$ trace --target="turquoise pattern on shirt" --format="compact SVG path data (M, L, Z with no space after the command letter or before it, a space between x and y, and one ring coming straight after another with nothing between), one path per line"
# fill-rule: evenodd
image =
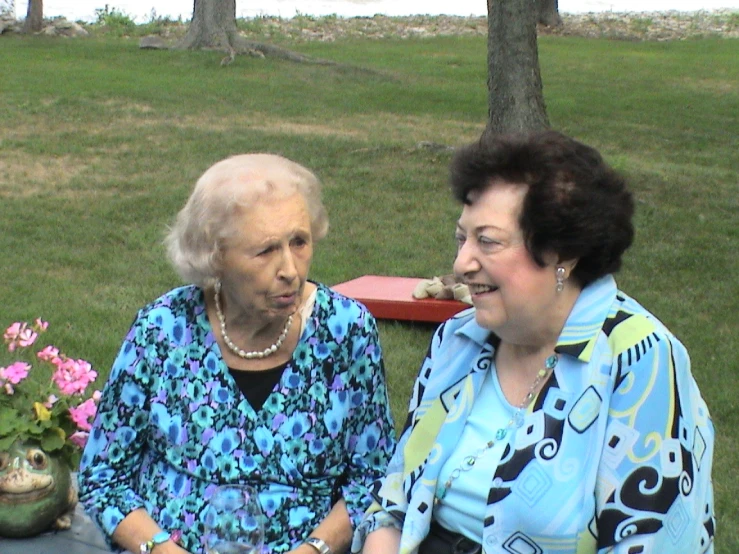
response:
M388 403L383 360L375 320L364 306L319 284L314 306L288 367L260 411L255 412L240 392L222 358L205 311L203 290L190 285L170 291L139 312L113 365L83 457L79 477L81 503L109 538L123 517L141 506L167 531L182 530L184 548L193 553L202 552L204 509L215 483L248 483L258 488L266 522L266 553L285 553L302 541L328 513L336 485L355 526L370 503L369 485L383 474L396 440Z
M482 545L486 553L587 554L629 554L633 552L683 554L712 553L715 524L711 474L715 430L690 370L690 362L684 346L653 315L617 288L613 277L607 276L584 288L567 320L556 347L561 359L519 428L507 436L507 444L489 481ZM359 552L367 534L385 525L402 529L400 554L414 554L428 532L439 471L456 445L495 350L496 338L476 323L471 309L443 323L435 334L413 389L407 422L386 477L375 485L375 501L355 534L351 552Z

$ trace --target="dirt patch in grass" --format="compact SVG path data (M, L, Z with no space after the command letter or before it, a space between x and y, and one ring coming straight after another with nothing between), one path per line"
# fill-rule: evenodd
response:
M69 156L42 159L36 156L17 151L13 151L0 158L0 197L26 197L64 190L69 184L71 180L85 170L86 166Z

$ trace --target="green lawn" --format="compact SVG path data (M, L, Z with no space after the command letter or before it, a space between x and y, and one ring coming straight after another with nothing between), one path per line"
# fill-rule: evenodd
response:
M90 360L104 377L136 309L179 282L164 257L161 241L166 227L185 200L195 179L212 163L235 152L266 151L280 153L313 169L323 180L332 225L328 236L317 248L311 276L330 285L365 274L429 276L449 273L454 255L453 229L459 211L446 189L449 154L415 148L421 140L456 145L476 139L484 127L487 110L485 38L463 37L373 41L360 39L294 45L301 52L342 62L343 66L327 67L241 57L221 68L222 52L139 51L135 40L102 37L73 40L0 36L0 258L2 262L0 326L41 316L52 322L48 337L69 354ZM716 553L739 553L739 483L733 477L739 471L739 342L735 341L739 327L739 205L738 165L739 89L738 40L718 39L644 43L549 36L540 39L540 57L549 117L554 127L596 147L631 180L637 199L637 238L618 277L621 287L656 313L690 349L695 375L711 409L718 434L714 471L718 528ZM430 326L383 322L381 327L394 411L400 425L412 381L432 330Z

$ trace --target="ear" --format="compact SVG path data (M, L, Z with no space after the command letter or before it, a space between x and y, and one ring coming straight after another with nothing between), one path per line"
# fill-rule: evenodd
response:
M579 260L579 258L568 260L559 260L556 264L557 267L564 267L566 272L565 275L565 279L568 279L576 266Z

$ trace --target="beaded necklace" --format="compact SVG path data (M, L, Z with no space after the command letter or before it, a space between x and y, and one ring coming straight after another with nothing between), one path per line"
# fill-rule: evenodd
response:
M463 472L471 470L479 459L483 456L496 444L506 438L511 429L522 427L524 419L524 412L529 406L533 400L540 384L549 376L556 366L558 361L558 356L554 354L545 359L545 367L539 370L535 379L524 398L505 426L498 429L495 434L495 438L490 440L473 454L465 457L459 466L452 471L449 477L442 485L437 488L434 500L434 505L438 505L445 497L453 482L461 476Z
M263 359L275 353L282 345L287 336L293 320L293 314L289 316L282 332L274 344L262 351L253 351L247 352L235 345L227 334L226 330L225 317L222 311L220 302L221 280L215 282L214 298L217 316L219 320L222 338L225 343L234 354L244 359Z

